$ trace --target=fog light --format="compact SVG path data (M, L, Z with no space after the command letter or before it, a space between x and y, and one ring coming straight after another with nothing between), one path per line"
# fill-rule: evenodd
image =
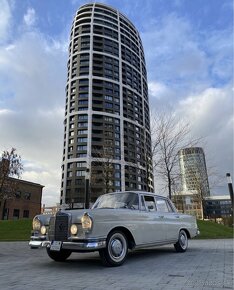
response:
M72 223L70 230L70 231L72 235L76 235L78 231L77 225L73 224Z
M46 227L44 226L42 226L40 230L42 235L45 235L46 233Z

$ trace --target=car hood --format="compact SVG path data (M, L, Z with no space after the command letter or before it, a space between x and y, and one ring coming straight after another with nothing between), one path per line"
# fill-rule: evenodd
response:
M135 213L139 212L138 210L124 209L82 209L80 210L71 210L61 211L64 213L69 213L72 217L72 222L76 223L80 223L82 217L84 213L88 213L94 220L111 221L116 220L118 217L118 221L125 220L126 220L126 216L132 217Z

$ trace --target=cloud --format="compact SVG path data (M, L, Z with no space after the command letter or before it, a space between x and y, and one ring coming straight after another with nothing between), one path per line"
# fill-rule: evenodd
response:
M11 12L9 3L7 0L3 0L1 1L0 18L0 44L4 42L8 37L10 25L11 16Z
M59 31L56 17L50 17L52 22L47 26L39 14L39 5L37 11L32 7L27 8L22 12L23 8L12 11L12 2L5 0L1 0L0 21L0 128L1 150L16 147L18 152L22 155L25 165L24 178L45 185L43 197L43 204L52 205L59 200L63 138L63 123L65 96L67 49L67 41L70 31L70 20L64 16L64 31ZM169 13L163 9L164 2L160 1L160 11L156 19L155 12L151 10L155 1L146 1L144 7L140 6L140 1L121 3L117 1L104 1L110 3L114 3L131 19L136 19L135 25L140 28L146 57L149 80L149 90L151 107L156 109L162 106L174 108L177 114L188 117L193 127L193 133L208 137L208 144L206 152L220 167L220 172L233 171L232 167L233 145L231 137L233 128L232 93L229 83L232 76L232 29L216 30L212 26L204 30L198 30L193 22L175 9L173 14L169 4ZM72 0L72 4L77 8L86 1L80 0ZM176 1L175 5L183 7L183 1ZM12 12L20 13L14 18ZM57 33L57 37L51 37L50 34ZM11 31L13 24L15 31ZM139 7L142 8L139 16Z
M27 26L33 26L35 24L36 20L36 14L34 9L32 8L28 8L27 12L26 13L23 18L24 18L24 22L26 25Z
M14 39L10 45L6 44L0 47L0 129L1 151L13 147L17 148L17 152L21 155L25 164L24 179L44 185L43 196L43 202L47 205L54 205L59 199L61 176L61 169L63 138L63 126L65 95L67 50L65 53L66 42L58 38L54 39L44 35L37 29L31 28L35 21L34 9L30 9L23 17L22 28L25 23L29 26L27 30L22 30L22 34L18 37Z
M177 114L189 120L192 128L192 133L196 136L204 137L205 144L201 144L204 148L207 159L207 163L208 167L215 167L221 177L223 175L223 186L220 193L224 194L227 191L224 177L227 171L233 173L233 150L234 146L233 141L233 130L234 126L233 107L233 88L229 85L222 88L216 88L212 87L206 89L199 94L189 96L183 100L181 100L176 110Z
M168 89L165 84L157 82L149 82L148 87L149 93L151 96L151 97L155 98L160 99L168 94Z
M228 29L219 31L215 30L209 33L204 40L205 48L204 48L207 52L208 57L213 60L210 63L210 74L213 79L217 82L218 81L223 83L228 82L232 80L233 68L233 33L232 29Z
M230 172L232 176L234 172L233 163L234 158L233 154L234 142L234 134L233 130L234 126L233 103L233 87L229 84L223 87L208 87L196 94L189 94L181 99L176 101L172 102L172 93L166 84L159 83L151 83L149 86L149 91L151 94L151 98L152 118L154 115L155 111L164 112L171 111L179 118L184 120L190 123L192 138L202 138L200 142L197 145L203 148L205 152L208 171L212 171L212 173L209 177L210 185L212 185L211 192L213 194L226 194L227 192L225 173ZM155 188L160 192L163 186L162 181L156 178Z
M209 136L214 134L217 135L222 132L225 127L230 125L230 121L233 117L233 99L231 86L228 86L224 88L208 88L199 94L190 96L180 101L178 108L178 111L185 116L193 121L195 126L194 127L195 132L204 135Z
M225 85L230 82L232 74L232 57L233 45L231 39L233 39L232 35L232 31L228 26L226 29L220 30L210 28L207 30L199 30L190 19L175 13L169 13L157 18L150 18L146 21L141 33L146 57L146 61L148 72L149 81L152 82L166 83L168 87L176 92L177 96L175 100L183 98L192 93L199 93L208 87ZM152 50L152 43L154 46Z

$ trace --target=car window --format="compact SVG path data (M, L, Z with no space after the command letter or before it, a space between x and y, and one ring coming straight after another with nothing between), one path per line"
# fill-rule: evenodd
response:
M151 212L152 211L156 211L156 207L155 200L153 196L144 196L145 205L147 210Z
M157 206L157 210L163 212L172 212L172 210L166 199L161 198L157 197L156 200Z
M116 192L118 193L113 193L102 195L95 203L92 208L112 208L116 209L121 208L137 210L139 209L139 201L138 194L137 194L133 192L124 192L126 193Z

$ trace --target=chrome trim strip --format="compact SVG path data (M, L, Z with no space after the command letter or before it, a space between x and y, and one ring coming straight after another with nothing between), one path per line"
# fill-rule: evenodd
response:
M173 244L177 242L177 240L168 240L166 241L159 241L157 242L144 244L136 245L135 248L136 249L151 247L160 246L169 244Z
M78 242L63 242L62 245L62 249L76 250L81 251L79 250L83 251L96 250L101 249L106 247L106 242L104 239L103 241L95 242L80 243Z

